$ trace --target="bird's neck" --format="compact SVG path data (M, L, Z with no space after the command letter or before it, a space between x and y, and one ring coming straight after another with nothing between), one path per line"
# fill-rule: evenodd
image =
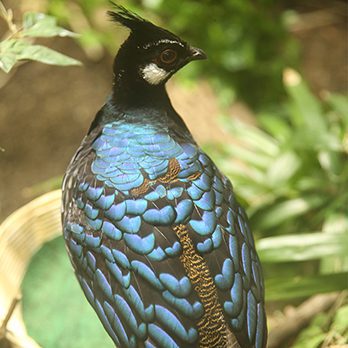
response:
M115 59L113 68L114 74L112 97L115 104L122 107L139 108L145 107L146 108L167 109L172 107L164 84L152 85L150 84L141 77L139 72L135 67L138 65L133 54L129 54L128 49L124 43L120 49Z
M97 126L117 121L142 124L150 124L155 126L162 130L167 129L175 130L193 141L191 137L190 133L181 117L177 113L173 107L164 85L153 86L129 77L130 76L121 72L120 76L116 73L112 91L106 103L103 107L97 114L90 128L89 132Z
M117 106L125 108L140 108L169 109L173 109L165 87L164 85L151 85L136 78L130 78L124 77L125 72L120 72L118 76L116 74L112 91L112 100Z

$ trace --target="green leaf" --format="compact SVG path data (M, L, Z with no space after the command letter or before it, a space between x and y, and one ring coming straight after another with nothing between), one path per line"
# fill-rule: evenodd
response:
M338 333L342 336L347 338L348 336L348 320L347 322L348 314L348 305L345 305L337 310L331 329ZM348 341L344 342L348 344Z
M292 278L282 277L271 278L265 280L266 296L266 301L271 301L286 300L311 296L315 294L346 290L348 283L348 272L335 273L337 274L309 276Z
M342 170L342 166L344 166L344 163L341 158L340 153L333 151L320 151L318 154L318 159L321 166L330 176L339 175L339 174Z
M19 59L18 60L18 55L23 49L23 48L27 46L27 44L21 40L9 39L0 43L0 68L6 72L7 73L11 72L10 71L17 62Z
M299 234L265 238L258 241L257 246L258 254L263 263L269 262L273 263L299 261L310 260L323 259L329 256L340 256L348 255L348 233L334 233L319 232L315 233Z
M258 115L258 119L265 130L270 133L273 137L277 139L282 143L283 143L288 139L292 136L291 135L292 130L289 125L284 119L276 117L275 116L274 114L268 114L262 113Z
M244 144L250 149L254 149L264 153L269 156L274 156L278 154L279 150L279 146L278 141L268 134L255 126L250 125L243 122L226 117L223 117L222 121L226 129L231 132L231 134L243 144Z
M325 339L327 335L327 334L322 331L319 327L312 327L308 329L307 328L304 335L301 334L301 335L294 345L292 345L292 348L316 348L320 347L320 345Z
M23 48L24 47L28 45L28 43L18 39L8 39L1 42L0 43L0 54L4 54L8 52L10 52L16 55L20 52Z
M273 159L269 156L264 154L259 151L258 152L250 150L246 147L234 144L230 145L228 145L226 149L233 159L234 158L239 159L243 162L249 164L247 165L258 167L262 169L266 168L271 164Z
M286 184L289 179L296 173L301 164L300 158L293 152L290 151L283 153L270 164L267 174L267 181L274 187L278 186L281 184Z
M345 125L345 127L348 127L348 97L343 95L333 94L329 94L327 101L336 112L340 114L340 115L344 121Z
M23 21L23 36L30 37L52 37L56 36L65 37L78 37L77 34L63 28L57 26L57 22L54 17L39 13L28 12L24 14Z
M233 180L238 177L248 179L248 182L253 185L257 184L263 188L265 188L265 184L264 173L263 171L255 167L249 166L243 166L239 163L236 161L232 161L224 164L221 163L219 167L223 172Z
M271 207L266 211L259 217L257 222L260 229L266 230L274 227L292 218L294 218L305 213L321 204L323 199L316 197L311 197L307 198L302 198L290 199L286 201L282 202Z
M294 120L296 123L297 128L301 129L304 127L308 130L308 134L314 137L321 137L326 134L327 128L325 118L323 114L320 102L315 98L302 78L297 72L291 69L286 69L284 72L284 83L292 102Z
M326 314L321 313L315 317L311 322L309 326L300 332L299 336L296 340L292 347L293 348L318 348L319 346L324 340L327 334L323 329L327 324L328 320Z
M332 255L332 257L322 258L320 265L320 274L337 272L348 271L348 243L343 241L343 245L347 250L345 254ZM342 214L331 213L325 221L322 228L323 232L328 235L332 235L343 234L348 235L348 217Z
M292 148L298 151L316 151L320 150L341 151L342 149L342 143L338 136L332 133L328 129L327 131L319 132L315 129L314 125L312 128L301 126L300 129L294 130L291 139L287 140L286 144L288 148Z
M3 52L5 53L0 52L0 69L2 69L5 73L9 73L14 66L17 62L16 55L10 52Z
M40 45L33 45L29 42L22 39L11 39L0 43L0 66L5 72L9 72L16 62L20 60L32 60L37 61L48 64L64 66L75 65L81 65L81 63L74 59L48 48Z
M18 56L18 59L23 60L27 59L41 62L46 64L63 66L78 65L82 64L78 61L65 55L43 46L39 45L27 45Z
M323 231L329 233L347 233L348 231L348 216L343 214L336 214L332 213L325 221L323 225Z

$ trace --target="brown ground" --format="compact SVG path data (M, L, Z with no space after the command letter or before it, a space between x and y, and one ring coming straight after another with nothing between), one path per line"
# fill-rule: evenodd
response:
M14 75L0 90L0 222L9 214L32 198L25 189L53 177L62 175L68 162L81 140L98 108L102 105L110 87L112 77L110 70L112 59L108 56L98 62L89 61L79 47L70 40L61 39L54 41L54 47L84 62L84 66L67 68L53 67L35 63L28 63L18 68ZM302 48L302 70L313 89L318 92L324 89L335 91L348 91L348 49L346 25L339 15L324 25L319 25L295 31L294 35L300 40ZM219 112L216 100L209 86L204 83L192 91L185 90L172 83L169 87L174 104L193 132L199 142L214 139L221 139L227 135L215 123ZM238 114L248 115L248 111L240 106L235 109Z

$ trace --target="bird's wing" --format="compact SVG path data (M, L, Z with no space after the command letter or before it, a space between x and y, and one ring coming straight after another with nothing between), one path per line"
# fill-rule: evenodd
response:
M206 300L212 308L209 315L221 311L230 330L237 339L241 347L265 347L267 338L267 329L264 305L264 287L261 266L255 248L254 239L249 227L247 217L243 209L236 200L231 183L217 168L207 155L198 150L197 160L201 166L201 175L193 180L187 191L194 205L194 210L185 226L189 237L192 241L196 251L203 259L202 266L206 265L208 269L217 293L218 301L214 300L213 288L202 287L201 291L212 292L212 296ZM187 266L192 268L192 264L186 259ZM209 280L199 279L199 281L209 283ZM214 327L214 322L210 321L209 325Z
M130 174L125 170L123 179L113 179L114 167L105 165L101 176L95 173L96 154L84 144L75 157L64 180L63 217L64 234L68 250L78 279L87 298L115 343L118 347L223 347L227 339L226 327L233 333L243 347L263 347L266 337L266 327L263 303L263 286L260 266L255 250L253 238L247 225L245 214L235 201L230 183L216 168L210 159L193 145L182 145L182 154L167 160L164 174L151 178L142 170L142 183L125 192L118 189L121 180L122 187L127 187ZM164 167L162 161L150 170L161 172Z

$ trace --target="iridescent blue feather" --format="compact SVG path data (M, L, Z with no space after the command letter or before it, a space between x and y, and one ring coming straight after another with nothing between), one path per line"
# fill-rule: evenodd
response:
M263 347L266 337L263 299L264 293L261 269L245 214L235 199L230 182L218 170L212 161L192 142L174 137L168 130L146 124L126 123L126 115L122 120L109 123L89 134L69 167L64 184L64 234L72 261L83 290L115 344L121 347L189 347L199 346L199 332L197 324L204 314L204 306L180 259L183 249L178 237L174 231L174 226L185 225L199 255L203 258L210 271L228 328L238 340L242 347ZM174 178L165 181L174 160L179 169Z
M62 215L64 238L78 280L87 298L116 346L122 348L135 347L265 348L267 330L264 304L264 290L261 268L245 213L236 201L231 184L210 159L196 144L183 121L173 108L165 88L165 83L174 73L193 60L206 58L203 51L193 47L175 35L147 21L115 4L116 12L111 13L112 19L130 29L131 33L118 52L114 64L114 81L111 94L106 104L97 114L88 133L67 169L63 184L63 204Z

